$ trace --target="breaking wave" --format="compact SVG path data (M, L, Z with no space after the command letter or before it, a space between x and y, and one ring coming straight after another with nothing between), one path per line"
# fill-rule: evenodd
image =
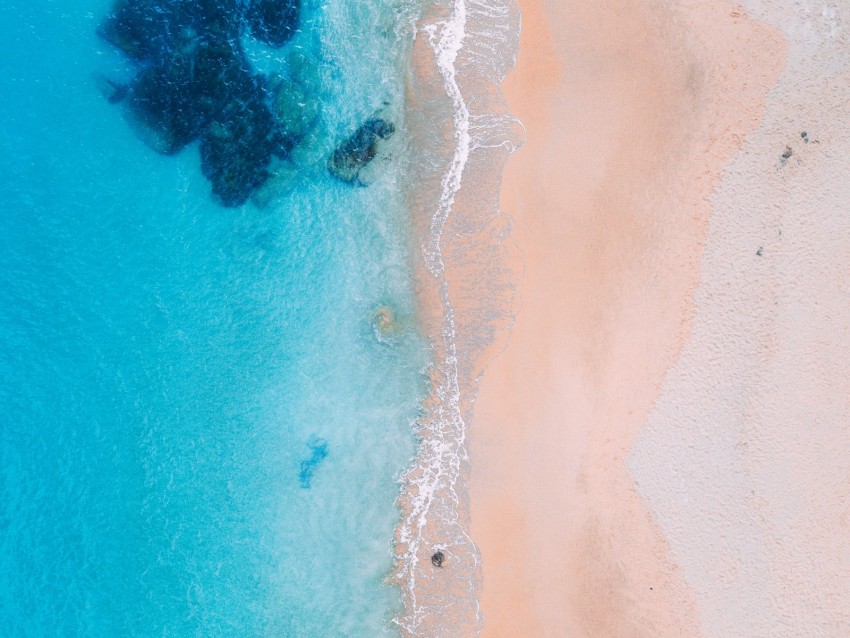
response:
M400 500L403 516L396 535L396 577L402 587L405 609L395 620L405 636L468 636L480 633L482 618L479 610L480 556L469 534L467 431L480 375L503 339L510 324L519 261L510 238L510 219L498 209L502 170L507 157L519 147L525 135L521 125L506 109L499 85L514 64L519 42L520 18L513 0L454 0L427 5L418 25L409 89L409 128L413 145L412 164L420 169L409 197L422 244L423 265L420 280L420 295L424 325L433 343L434 357L430 371L431 391L417 423L419 445L416 458L403 478Z

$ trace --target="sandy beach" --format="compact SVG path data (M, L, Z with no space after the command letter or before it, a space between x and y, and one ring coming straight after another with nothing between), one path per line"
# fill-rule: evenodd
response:
M837 450L848 450L847 352L847 195L835 149L847 147L847 10L825 1L788 9L780 3L597 2L521 0L523 31L517 67L504 84L511 110L526 124L528 142L507 164L500 205L514 217L514 237L525 260L517 316L506 351L485 371L471 429L471 533L482 555L484 636L848 636L848 554L835 539L848 536L848 465ZM824 276L808 297L800 293L801 271ZM782 218L793 216L797 240L778 240ZM808 371L830 370L799 381L796 360ZM805 131L817 122L819 145ZM808 416L818 424L798 432Z

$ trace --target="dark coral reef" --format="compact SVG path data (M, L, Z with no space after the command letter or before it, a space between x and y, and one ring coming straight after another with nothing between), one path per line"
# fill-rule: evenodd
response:
M279 95L270 89L268 78L254 73L241 45L240 37L245 32L275 49L284 46L299 28L300 0L156 0L116 0L113 9L97 30L100 36L120 50L134 63L136 74L127 87L121 87L112 82L108 98L111 103L122 103L128 120L141 139L157 152L170 155L178 152L191 142L200 140L202 172L211 183L213 192L225 206L241 206L268 178L272 159L287 157L303 130L288 130L285 123L274 116L273 109Z
M255 202L267 199L263 187L271 176L274 161L288 159L292 150L309 135L319 115L319 105L301 78L255 73L243 49L241 38L246 34L276 49L288 44L298 30L301 10L300 0L116 0L110 14L101 22L97 33L131 60L135 76L126 86L103 77L96 78L108 102L122 105L126 119L142 142L161 154L172 155L198 140L203 175L210 181L213 193L224 206L240 206L253 196ZM363 169L379 155L381 144L392 136L396 126L377 115L367 120L336 148L326 164L331 175L346 183L363 186L370 182Z

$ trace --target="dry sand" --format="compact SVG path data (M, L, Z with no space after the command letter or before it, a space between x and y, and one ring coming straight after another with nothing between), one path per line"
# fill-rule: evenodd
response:
M850 635L850 284L850 42L850 6L847 2L758 0L744 3L753 16L780 29L788 43L787 64L768 98L764 119L733 159L713 194L711 222L705 245L691 337L664 382L662 392L633 449L628 465L697 601L704 635L719 638L844 638Z
M485 372L471 428L471 532L482 553L484 637L665 637L702 635L703 591L695 587L689 569L698 569L700 555L682 571L683 558L662 534L678 504L664 500L663 475L653 477L659 510L650 512L626 466L635 440L649 417L667 372L680 354L693 326L694 298L711 211L711 196L728 161L762 119L766 95L783 69L786 45L778 29L750 18L737 3L721 0L699 3L644 0L520 0L524 29L517 67L504 86L512 111L527 125L528 144L507 163L501 206L515 216L514 238L524 256L525 274L519 288L521 303L507 349ZM647 440L636 463L646 473L672 439L658 426L662 444ZM687 539L678 537L682 552L688 553Z

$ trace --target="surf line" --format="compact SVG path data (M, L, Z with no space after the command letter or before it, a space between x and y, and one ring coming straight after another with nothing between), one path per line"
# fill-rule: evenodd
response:
M442 251L446 229L452 215L460 215L463 223L471 213L473 225L480 219L488 223L499 216L489 206L455 211L458 194L477 185L465 183L478 175L478 170L468 172L471 153L511 153L520 145L512 140L521 124L509 115L493 113L472 114L469 99L479 106L487 101L478 99L478 82L497 86L514 63L519 34L518 14L512 0L452 0L450 7L436 7L441 18L420 28L433 52L437 70L451 110L451 153L441 174L439 192L422 247L425 269L433 281L441 309L438 328L432 336L436 355L431 372L432 387L422 419L418 422L419 445L416 458L402 479L401 506L404 514L397 530L396 580L402 585L404 609L394 620L405 636L453 635L458 637L479 634L482 622L478 601L480 586L480 555L468 532L464 476L469 472L466 407L475 391L476 379L467 379L466 368L484 346L474 341L468 344L470 351L460 350L457 316L451 297L467 282L450 281ZM464 95L470 67L481 77L471 77L471 97ZM480 322L490 323L489 317L481 317Z

